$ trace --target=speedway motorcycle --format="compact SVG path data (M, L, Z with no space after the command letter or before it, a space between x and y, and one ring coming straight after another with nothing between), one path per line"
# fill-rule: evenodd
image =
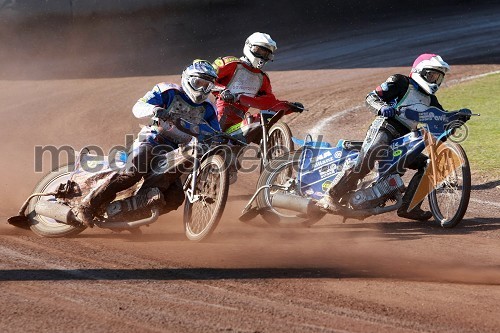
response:
M471 179L469 163L465 152L459 144L447 140L474 114L468 109L447 112L436 108L430 108L422 113L409 109L402 111L407 119L419 122L421 127L391 142L391 154L388 158L378 162L376 169L359 182L356 190L347 193L340 199L341 209L334 213L344 217L362 220L367 217L396 210L402 205L402 196L406 188L401 177L404 173L403 163L411 160L426 150L430 161L427 169L435 183L427 195L431 211L435 219L442 227L449 228L456 226L462 219L467 209L471 188ZM240 220L247 221L260 214L270 224L282 226L309 226L317 222L327 213L315 205L332 183L347 170L354 167L363 142L340 140L334 148L328 142L315 142L309 137L304 140L295 139L296 143L303 146L296 153L274 161L263 171L259 179L256 192L245 207ZM380 127L385 119L379 116L373 124ZM429 145L429 139L435 143Z
M240 142L226 134L212 129L214 134L199 143L194 137L187 145L182 145L177 149L155 155L153 162L153 172L135 186L118 194L116 199L107 207L99 220L94 224L98 227L119 231L127 230L134 234L141 234L140 227L154 223L160 215L169 212L168 205L159 188L167 188L176 184L165 183L168 178L164 176L171 172L178 172L180 167L184 172L182 188L185 194L184 214L183 218L185 234L189 240L198 241L204 240L215 230L224 210L228 193L229 181L227 161L228 151L223 142ZM75 165L61 167L46 175L38 184L20 209L18 216L11 217L8 221L12 225L30 229L36 234L43 237L64 237L77 235L87 228L76 217L72 209L94 188L110 180L112 176L118 172L120 167L125 167L128 155L124 152L117 153L117 158L110 159L106 156L93 155L85 148L80 152ZM177 127L190 134L196 134L188 128L190 123L182 119L177 122Z
M254 114L247 112L241 122L237 123L226 130L225 133L240 141L232 147L233 155L230 164L236 166L238 153L243 148L255 144L259 147L258 153L260 172L262 172L265 166L274 158L285 155L294 150L294 144L291 130L287 124L280 119L286 114L285 109L280 109L280 104L286 104L289 102L280 102L267 110L259 110L259 112ZM293 105L294 112L302 112L308 110L303 107ZM226 87L218 86L212 90L222 92ZM235 181L230 181L231 184Z

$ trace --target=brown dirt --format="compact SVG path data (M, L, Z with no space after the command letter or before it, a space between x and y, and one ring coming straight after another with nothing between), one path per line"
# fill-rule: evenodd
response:
M231 187L229 201L221 222L213 237L206 243L191 243L184 239L181 210L162 217L139 237L93 228L71 239L45 239L2 222L0 226L0 332L168 332L460 332L498 332L500 325L500 237L499 188L475 180L471 204L463 222L456 229L446 230L431 223L404 221L391 213L361 221L349 220L345 223L335 217L327 217L310 229L276 229L259 219L249 226L236 219L255 187L256 173L243 176ZM3 121L0 168L2 172L0 195L2 202L0 215L4 217L15 214L42 174L33 172L33 146L69 144L77 149L87 144L97 144L106 149L115 144L124 144L124 133L137 133L138 124L129 111L136 99L158 81L178 81L176 76L32 81L0 81L0 102ZM296 136L301 137L330 115L362 104L366 93L392 73L408 71L408 67L329 69L299 71L274 71L270 73L276 94L283 99L302 101L310 110L307 114L288 116L287 120ZM372 116L363 107L324 126L323 133L328 141L344 138L361 138ZM500 63L453 66L452 79L499 70ZM456 56L460 51L447 44ZM44 164L44 173L51 168Z

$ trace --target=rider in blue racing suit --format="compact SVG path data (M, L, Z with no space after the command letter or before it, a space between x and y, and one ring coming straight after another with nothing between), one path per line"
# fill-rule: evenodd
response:
M81 204L74 209L76 217L87 226L92 227L94 223L94 218L114 200L117 193L126 189L137 183L143 177L153 171L151 165L155 148L168 147L172 149L178 148L179 144L185 144L191 142L192 136L178 129L175 124L177 119L182 118L199 127L198 139L202 139L205 134L212 132L211 127L219 132L220 128L214 106L207 99L214 85L217 75L215 70L209 62L202 60L196 60L183 71L181 81L182 87L172 84L160 83L138 100L132 111L137 118L151 118L151 125L143 127L133 145L132 150L128 159L132 163L129 167L115 174L111 181L94 190L82 200ZM169 209L174 210L178 208L184 200L184 194L178 173L164 175L171 178L166 181L168 188L161 188ZM209 126L202 124L205 120Z
M346 171L338 180L334 181L323 197L316 205L328 211L337 211L339 207L339 200L348 192L356 189L358 181L365 177L373 168L376 161L385 156L389 156L390 149L389 145L391 141L404 135L415 129L418 123L405 118L396 111L407 107L417 111L424 111L431 107L442 108L435 95L446 74L449 70L449 66L439 55L431 54L422 54L415 61L409 76L398 74L392 75L383 83L367 95L366 100L368 106L375 115L385 117L384 123L379 127L374 127L375 121L368 131L355 166L351 169ZM410 182L404 194L401 207L397 211L398 216L414 220L427 220L432 217L432 213L421 209L421 202L409 212L408 209L412 198L421 180L427 165L427 155L421 154L404 167L417 170Z

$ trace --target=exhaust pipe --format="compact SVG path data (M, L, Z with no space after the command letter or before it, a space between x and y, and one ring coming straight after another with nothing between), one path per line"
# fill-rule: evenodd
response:
M34 210L36 214L57 220L59 222L69 224L72 222L79 222L70 207L53 201L39 200L36 204ZM154 206L151 210L151 216L143 219L129 222L96 222L96 225L103 228L116 229L131 229L150 224L156 221L159 216L159 209Z
M318 211L318 210L312 200L300 196L288 194L280 193L274 193L271 199L272 207L286 209L302 213L309 215L314 213Z
M63 223L69 223L72 221L76 221L76 218L73 213L70 207L53 201L39 200L36 204L34 210L36 214L51 218Z

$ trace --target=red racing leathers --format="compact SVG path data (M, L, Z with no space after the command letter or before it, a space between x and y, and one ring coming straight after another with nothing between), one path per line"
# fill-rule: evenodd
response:
M218 77L216 84L224 87L229 90L232 94L238 96L237 101L229 103L217 98L216 104L217 110L217 114L220 124L222 130L226 130L233 125L242 121L250 107L263 110L264 109L275 110L284 109L286 113L292 112L288 102L279 100L274 96L269 78L267 74L261 70L253 67L242 58L229 56L217 58L212 65L217 71ZM219 92L214 92L215 97L219 97Z

